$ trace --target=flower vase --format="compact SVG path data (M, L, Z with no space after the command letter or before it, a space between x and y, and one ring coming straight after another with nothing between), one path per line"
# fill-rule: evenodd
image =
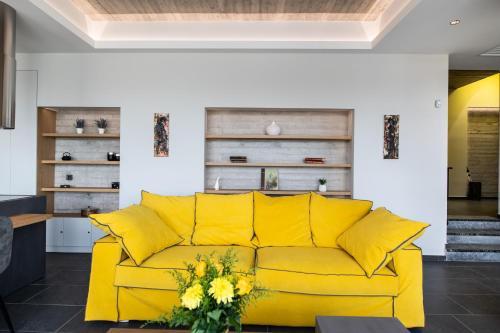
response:
M318 188L318 191L321 192L326 192L327 190L327 185L325 184L320 184Z
M76 128L76 133L79 134L83 134L83 128Z
M280 134L281 130L280 128L274 120L266 129L267 136L268 135L273 136L276 136Z
M100 135L104 134L106 129L104 128L98 128L98 132Z

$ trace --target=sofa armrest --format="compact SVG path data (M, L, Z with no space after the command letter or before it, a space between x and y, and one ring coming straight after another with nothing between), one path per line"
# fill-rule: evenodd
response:
M423 301L423 282L422 259L422 250L417 246L412 244L392 254L393 259L387 266L398 275L399 284L398 295L395 299L395 305L394 310L395 316L399 318L406 327L424 327L425 319Z
M91 273L90 277L88 298L86 307L85 320L98 320L119 321L119 316L117 306L117 297L118 289L114 285L116 265L127 258L127 256L120 245L113 236L108 235L96 241L93 248L92 257Z

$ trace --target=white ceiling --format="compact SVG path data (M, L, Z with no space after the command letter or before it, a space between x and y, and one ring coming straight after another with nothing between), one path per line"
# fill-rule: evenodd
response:
M127 52L131 51L150 52L170 52L174 49L188 49L186 48L225 50L229 48L263 50L278 49L282 52L289 50L300 50L304 52L394 53L450 54L450 69L493 69L500 70L500 57L485 57L479 55L500 45L500 0L415 0L416 6L408 6L409 13L401 12L382 29L369 37L373 39L358 40L358 43L336 44L308 40L309 43L296 43L299 38L293 42L283 43L277 47L276 40L271 41L263 39L252 45L242 43L230 45L223 43L209 44L207 48L202 44L190 45L181 40L181 43L171 43L170 48L162 47L146 42L138 43L131 48L127 41L114 41L114 43L102 43L95 49L92 45L92 38L77 29L71 29L72 22L56 12L50 13L50 9L42 10L31 1L39 2L45 0L3 0L17 10L17 52L24 53L110 52ZM302 26L298 25L285 31L299 34ZM462 23L456 26L449 26L449 20L459 18ZM332 35L340 36L335 28L329 28ZM305 26L305 30L314 28Z

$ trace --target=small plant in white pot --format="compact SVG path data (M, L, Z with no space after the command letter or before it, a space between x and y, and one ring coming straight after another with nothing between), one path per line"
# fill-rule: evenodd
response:
M108 126L107 120L103 118L101 118L95 121L95 122L98 129L98 133L100 134L104 134Z
M327 190L327 179L325 178L321 178L318 180L319 184L318 191L321 192L326 192Z
M78 134L82 134L84 129L85 123L84 119L76 119L75 123L76 133Z

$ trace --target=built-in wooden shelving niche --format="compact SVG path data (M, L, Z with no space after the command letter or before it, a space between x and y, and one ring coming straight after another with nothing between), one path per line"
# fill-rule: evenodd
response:
M97 207L104 211L118 208L118 189L111 188L111 182L119 182L119 161L107 161L107 151L119 152L120 126L120 109L115 107L39 107L38 112L38 170L37 185L38 193L47 196L47 212L59 216L73 217L78 216L80 209L90 206ZM105 134L99 134L94 121L101 117L108 120L108 128ZM77 118L85 119L85 129L83 134L75 134L74 123ZM63 152L70 152L73 158L69 161L61 160ZM73 176L73 180L68 180L64 177L69 174ZM72 186L68 188L60 187L63 183Z
M261 168L277 168L279 175L279 190L262 192L273 195L290 195L318 191L318 178L326 178L328 182L326 196L345 197L352 197L353 161L353 109L346 109L224 108L206 108L205 145L205 192L227 194L242 193L260 189ZM274 120L281 127L281 134L277 136L266 135L265 129ZM304 164L304 157L326 157L326 164ZM247 156L247 163L231 163L229 156ZM221 189L217 191L213 190L217 176L221 179Z

